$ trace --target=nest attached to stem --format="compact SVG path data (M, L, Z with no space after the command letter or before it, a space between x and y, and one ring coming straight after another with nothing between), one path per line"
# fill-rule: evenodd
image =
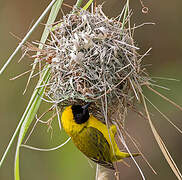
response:
M82 104L86 102L94 102L91 107L91 111L95 116L101 120L103 120L103 116L111 121L115 119L119 120L123 120L126 111L129 106L133 106L136 100L140 101L139 92L141 92L141 85L145 83L150 79L141 67L141 61L144 56L139 55L136 50L140 49L134 45L133 34L130 27L130 14L126 17L124 17L124 12L115 18L110 19L102 12L102 6L98 6L93 13L87 11L74 8L72 12L71 12L65 16L50 30L50 38L40 51L38 58L40 62L45 61L49 64L50 72L50 78L46 88L46 96L50 98L53 102L59 103L61 107L66 105L75 104Z
M98 6L91 12L74 8L72 12L63 17L53 28L50 28L50 37L45 44L42 44L44 49L40 49L31 44L27 43L24 55L31 51L37 54L30 57L36 58L35 64L39 61L39 71L36 75L48 69L50 70L49 79L48 83L45 83L45 94L49 99L51 103L58 105L62 108L69 105L76 104L84 104L87 102L93 102L89 110L96 117L107 124L111 123L116 124L119 139L122 143L127 151L130 152L123 137L123 129L125 117L127 113L128 108L132 107L134 111L142 115L135 109L136 101L142 101L145 109L148 120L155 138L167 161L177 177L182 177L177 167L167 149L164 143L155 129L150 117L141 87L145 85L155 93L182 111L181 107L169 99L150 87L152 80L145 70L142 65L142 59L150 50L150 49L143 55L138 54L138 50L133 39L133 34L135 27L131 28L130 23L131 13L128 2L119 16L115 18L109 18L102 12L102 6ZM159 111L177 130L181 132L181 130ZM140 168L134 160L141 174L144 180L145 178ZM33 74L34 66L30 76ZM37 45L41 43L35 43Z

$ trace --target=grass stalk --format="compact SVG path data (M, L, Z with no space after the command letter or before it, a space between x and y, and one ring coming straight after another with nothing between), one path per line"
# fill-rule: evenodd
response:
M9 64L13 58L20 49L21 47L26 41L30 36L35 29L37 27L44 17L48 12L53 5L53 7L51 13L52 14L54 14L55 18L53 18L53 16L49 16L48 23L54 22L55 19L57 15L57 13L56 15L57 9L56 10L55 6L57 7L62 1L59 0L55 5L53 4L57 1L56 0L52 0L51 2L41 15L36 22L29 31L15 50L11 55L3 67L0 71L0 74L4 73L3 72ZM14 133L3 155L0 161L0 167L1 167L13 142L24 120L25 116L30 109L30 107L32 103L34 100L34 92L25 111ZM48 35L48 31L46 27L45 28L41 39L42 40L40 41L44 43L46 40ZM41 48L40 46L39 48Z
M40 88L35 88L26 110L23 115L21 121L22 123L19 135L16 149L15 160L15 165L14 172L15 180L20 180L19 169L19 150L24 137L27 131L37 112L41 103L44 92L45 87L41 85L43 85L48 81L49 77L49 70L46 66L46 71L43 71L43 73L41 73L40 79L37 85L37 87L42 87ZM57 0L53 7L52 8L48 19L47 24L48 25L52 24L55 20L56 18L63 1L64 0ZM49 34L49 31L46 26L42 35L41 42L42 45L46 40ZM39 48L43 48L42 47L40 44ZM35 65L32 67L35 68Z
M39 24L48 12L53 5L57 0L52 0L51 2L44 11L32 27L28 32L21 42L20 43L15 50L11 55L4 65L1 69L0 71L0 75L2 74L12 60L17 53L21 48L22 46L30 36L35 29Z

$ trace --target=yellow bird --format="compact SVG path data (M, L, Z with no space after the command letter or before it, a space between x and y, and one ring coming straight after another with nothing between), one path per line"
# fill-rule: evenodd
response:
M89 103L84 106L79 105L75 105L69 106L65 108L62 114L61 120L63 127L66 132L71 138L78 149L85 155L90 159L99 164L107 168L115 170L114 169L113 162L118 161L124 159L122 158L130 157L130 154L123 152L120 151L115 141L114 135L115 136L117 130L115 125L112 125L109 130L109 133L106 125L97 119L92 115L90 115L88 109L90 105L90 103ZM134 156L140 155L138 154L131 154Z

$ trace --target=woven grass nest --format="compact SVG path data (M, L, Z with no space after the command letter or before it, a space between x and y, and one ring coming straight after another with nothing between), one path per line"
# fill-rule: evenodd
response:
M118 17L109 19L102 10L102 6L96 7L94 12L91 12L74 8L73 11L63 17L54 27L50 29L50 37L46 44L43 45L43 49L39 51L38 60L41 62L46 62L45 66L47 69L47 63L50 70L50 77L49 81L46 85L46 91L45 95L54 103L58 104L62 107L73 104L84 104L87 102L93 102L90 110L95 116L101 120L103 120L103 116L111 121L122 121L127 108L135 105L136 100L140 101L141 86L150 80L145 70L141 66L142 59L144 56L139 55L137 51L139 48L135 46L133 38L132 28L129 27L130 16L124 18L122 13Z

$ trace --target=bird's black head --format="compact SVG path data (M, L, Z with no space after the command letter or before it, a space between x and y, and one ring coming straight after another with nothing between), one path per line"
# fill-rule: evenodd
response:
M90 105L90 103L86 104L85 106L77 105L73 105L72 108L73 116L76 123L79 124L85 123L89 118L89 113L88 108Z

